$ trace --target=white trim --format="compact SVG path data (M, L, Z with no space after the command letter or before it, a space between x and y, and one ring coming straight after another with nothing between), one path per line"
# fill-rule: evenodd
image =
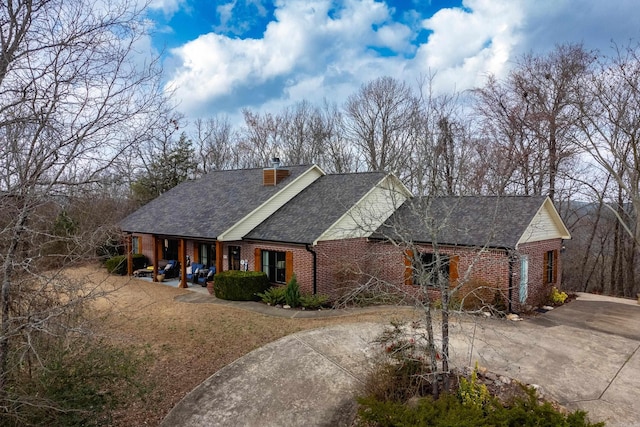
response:
M402 198L402 202L396 205L395 203L389 211L381 212L385 218L372 218L377 224L376 229L385 221L409 198L414 197L408 189L396 176L390 173L386 175L370 189L353 205L321 234L318 238L313 241L312 245L316 246L319 241L330 240L335 240L338 235L340 239L362 237L368 237L376 230L372 228L369 230L360 228L360 229L355 228L346 231L350 236L345 235L345 232L337 229L340 224L358 216L357 209L365 208L364 202L376 192L384 191L385 192L393 192Z
M567 240L571 239L570 233L566 227L555 207L548 196L541 205L520 237L516 245L516 249L522 244L545 240L553 239L557 238ZM536 228L540 226L540 218L544 210L547 213L551 222L555 229L552 233L543 236L533 237Z

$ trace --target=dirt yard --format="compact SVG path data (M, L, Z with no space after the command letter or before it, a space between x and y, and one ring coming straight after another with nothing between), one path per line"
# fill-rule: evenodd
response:
M294 332L331 325L336 323L378 321L385 322L399 318L400 314L382 309L374 314L366 314L320 319L287 319L270 317L249 311L212 304L193 304L174 301L176 296L190 292L161 284L123 277L107 276L104 269L87 268L78 270L77 274L88 278L106 288L113 290L108 297L97 301L94 312L96 329L114 342L148 356L143 381L153 387L144 400L132 399L131 404L116 415L116 425L157 425L179 400L200 383L221 368L238 358L257 348Z

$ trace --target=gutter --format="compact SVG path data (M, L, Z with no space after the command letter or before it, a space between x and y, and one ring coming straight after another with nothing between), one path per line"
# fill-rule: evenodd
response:
M306 250L312 254L313 258L313 295L317 295L317 253L311 249L311 245L310 244L306 244L305 246Z

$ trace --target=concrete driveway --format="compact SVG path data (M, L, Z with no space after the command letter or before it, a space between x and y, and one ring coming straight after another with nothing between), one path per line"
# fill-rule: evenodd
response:
M473 365L476 361L497 373L541 386L543 390L569 408L588 410L591 420L606 421L608 426L640 426L640 307L633 301L581 294L576 301L532 319L519 322L491 319L456 322L452 329L453 361L459 365ZM341 325L293 334L253 351L217 372L185 397L166 417L161 426L349 426L355 410L353 400L380 351L374 340L386 325L370 323Z

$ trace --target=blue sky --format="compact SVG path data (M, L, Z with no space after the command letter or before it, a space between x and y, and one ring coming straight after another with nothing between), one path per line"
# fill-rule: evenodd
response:
M159 30L153 40L154 47L158 50L177 47L195 39L202 34L213 32L233 38L261 38L267 27L268 23L275 20L276 5L272 2L251 0L239 1L220 1L192 0L190 1L156 1L149 14L150 18L157 24ZM464 7L461 0L424 1L407 1L386 2L390 7L390 15L393 20L400 22L406 22L432 16L439 10L445 8L460 8ZM416 34L416 42L424 42L430 31L418 28ZM329 16L339 13L341 6L337 1L331 9Z
M327 100L339 106L364 83L381 76L389 75L413 84L428 73L437 73L434 82L435 89L444 92L467 89L481 85L488 74L505 75L519 55L529 52L544 53L561 43L582 43L588 48L610 53L612 41L624 46L630 40L640 41L640 27L636 21L640 7L637 0L465 0L458 1L292 0L265 1L261 0L153 0L148 16L154 29L151 45L163 54L167 90L173 90L180 111L190 120L220 115L238 118L241 108L274 112L305 99L317 104Z

